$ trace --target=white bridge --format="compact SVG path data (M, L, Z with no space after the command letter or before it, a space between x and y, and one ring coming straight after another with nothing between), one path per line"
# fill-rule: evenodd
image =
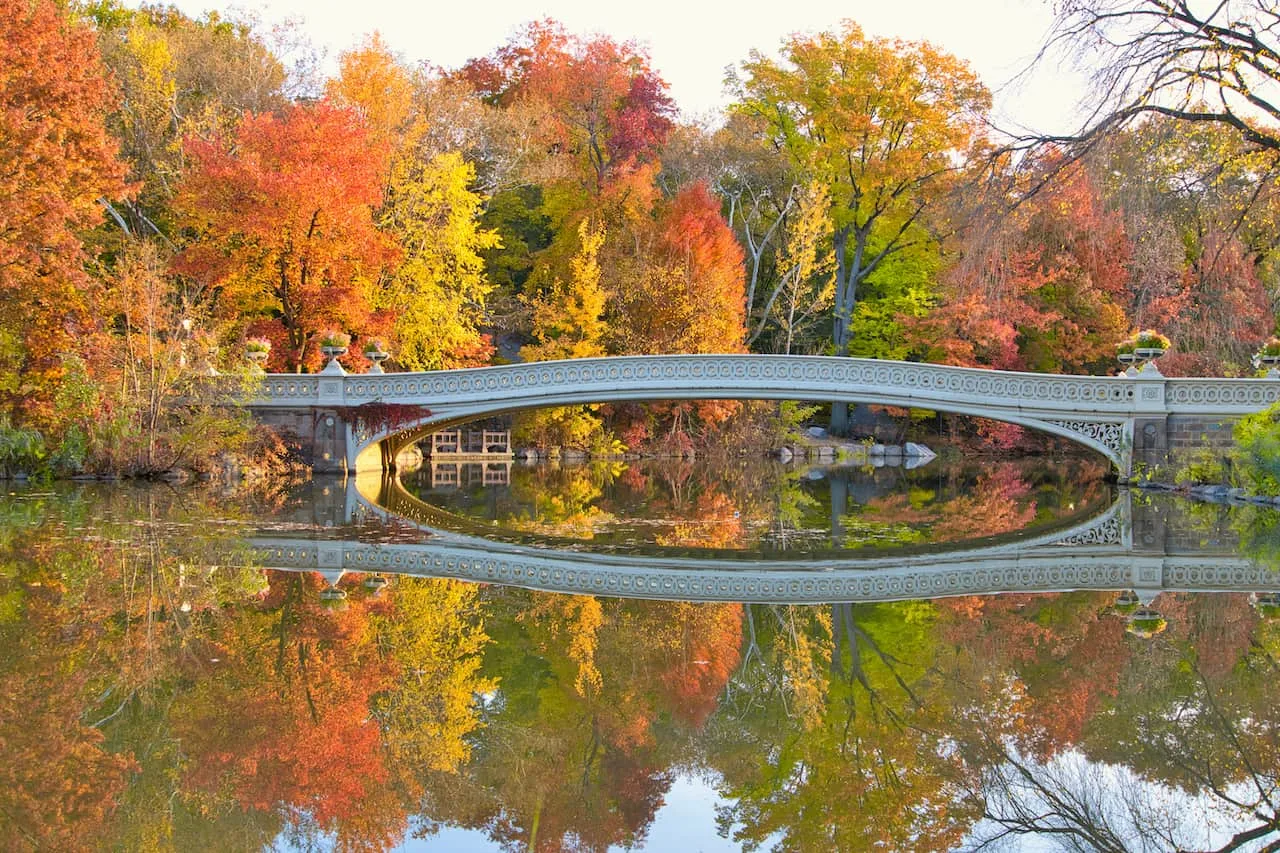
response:
M359 471L388 469L397 451L437 428L522 409L605 402L701 399L821 400L880 404L989 418L1060 436L1104 454L1125 476L1132 471L1135 450L1158 450L1198 441L1198 433L1280 401L1280 379L1166 378L1151 366L1136 376L1101 377L1022 373L903 362L812 356L752 355L673 355L611 357L417 373L347 375L339 373L266 375L259 398L249 406L261 420L292 427L313 451L317 471ZM389 427L366 427L352 408L377 403L427 407L429 413Z
M866 602L1010 592L1056 592L1076 590L1135 590L1144 603L1165 591L1226 592L1280 592L1280 571L1239 556L1233 548L1171 548L1161 533L1151 528L1162 517L1132 505L1128 491L1103 511L1070 527L991 543L963 544L930 552L767 559L718 555L693 556L666 549L634 553L590 553L499 541L440 527L447 515L409 495L397 482L353 481L328 496L334 504L325 524L351 524L371 515L416 527L425 537L420 544L404 544L264 535L249 540L257 561L267 568L320 572L333 584L346 572L453 578L564 593L672 600L791 603Z

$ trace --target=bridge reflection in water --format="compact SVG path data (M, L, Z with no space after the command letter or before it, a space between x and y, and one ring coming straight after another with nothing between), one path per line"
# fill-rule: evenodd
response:
M350 480L345 490L331 491L325 525L336 529L372 518L393 519L417 529L425 541L411 544L363 541L360 537L331 539L265 535L249 540L260 563L266 568L320 572L334 585L345 572L452 578L563 593L690 601L800 603L869 602L1009 592L1060 592L1076 590L1133 590L1144 604L1162 592L1280 592L1280 571L1240 556L1230 544L1204 546L1197 537L1178 537L1165 532L1163 515L1125 490L1103 511L1074 526L1034 536L957 545L953 548L862 556L856 554L800 559L755 559L743 556L699 556L663 549L626 553L594 553L484 538L448 522L444 514L411 497L393 481Z

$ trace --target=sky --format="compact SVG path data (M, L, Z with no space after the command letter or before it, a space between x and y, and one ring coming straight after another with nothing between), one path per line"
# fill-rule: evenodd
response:
M525 21L552 16L576 34L603 33L621 41L633 40L648 48L654 66L669 84L672 95L686 117L697 118L714 112L727 102L722 89L726 68L745 60L752 48L773 56L788 33L836 30L844 17L856 21L869 35L928 41L970 62L996 96L993 117L999 126L1054 132L1074 130L1072 119L1084 90L1083 76L1052 67L1015 82L1039 47L1050 20L1050 0L781 0L773 3L725 2L718 0L484 0L478 2L463 0L239 0L179 0L174 4L190 15L239 9L258 14L266 24L297 18L313 43L327 52L330 71L340 51L357 45L364 35L377 29L392 48L411 62L423 61L454 69L470 58L488 54L511 37Z

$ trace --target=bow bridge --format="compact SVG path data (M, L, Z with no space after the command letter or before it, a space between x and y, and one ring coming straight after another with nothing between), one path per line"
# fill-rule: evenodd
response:
M351 472L390 469L397 452L435 429L523 409L607 402L706 399L820 400L889 405L989 418L1064 437L1105 455L1122 475L1131 475L1135 459L1178 447L1227 442L1230 433L1221 426L1280 400L1280 379L1166 378L1151 365L1133 376L1101 377L1009 372L928 364L850 358L768 355L674 355L610 357L416 373L350 375L330 367L318 375L267 374L259 396L249 407L261 421L295 430L319 472ZM430 413L391 426L367 425L353 408L378 403L427 407Z
M821 564L745 564L722 560L671 560L571 552L549 552L492 543L486 546L444 541L415 544L377 544L351 540L322 540L280 537L257 537L249 540L256 562L270 569L319 572L333 585L347 572L448 578L572 594L682 601L797 603L868 602L1018 592L1116 591L1132 589L1145 604L1163 592L1280 592L1280 573L1240 557L1225 555L1184 556L1137 553L1118 547L1044 549L984 555L940 554L910 560L874 562L851 560Z

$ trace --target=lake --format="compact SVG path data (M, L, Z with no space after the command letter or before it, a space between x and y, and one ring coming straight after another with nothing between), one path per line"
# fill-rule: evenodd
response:
M957 850L972 849L1257 850L1277 840L1280 763L1280 519L1270 507L1231 507L1116 489L1094 459L936 460L919 468L785 465L757 458L528 466L501 462L429 467L396 481L319 479L293 487L245 491L124 484L8 486L0 508L0 827L7 849L342 850Z

